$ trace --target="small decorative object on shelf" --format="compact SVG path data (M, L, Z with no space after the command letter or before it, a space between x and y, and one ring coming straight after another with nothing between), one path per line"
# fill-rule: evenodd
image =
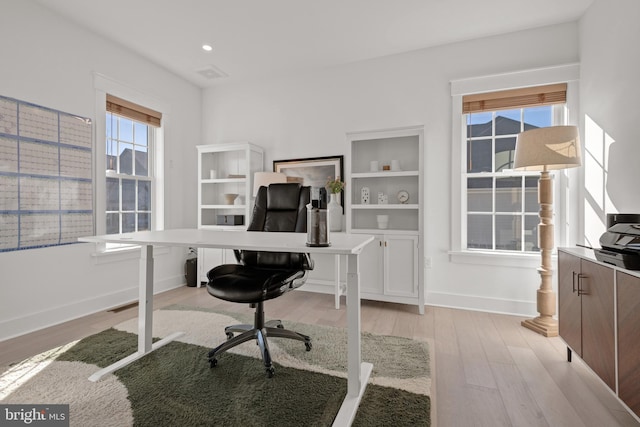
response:
M400 165L400 161L398 160L392 160L391 163L391 170L394 171L399 171L401 170Z
M391 170L391 166L389 164L385 164L385 166L384 164L382 168L383 170L384 171L389 171Z
M388 204L388 196L381 192L378 192L378 204Z
M372 161L370 161L370 172L378 172L379 168L379 164L378 161L374 160Z
M370 201L370 191L368 187L363 187L361 190L361 204L368 205Z
M330 231L341 231L342 227L342 216L343 210L340 201L340 192L345 188L345 183L340 180L340 176L328 181L326 185L330 193L330 200L327 206L327 208L329 215L329 221Z
M378 228L381 229L387 229L388 227L389 216L387 215L378 215L376 216Z
M399 190L397 194L397 199L401 204L405 204L408 203L409 197L409 193L405 190Z
M236 193L225 193L224 195L226 204L228 205L232 205L237 197L238 197L238 194Z
M240 225L244 225L244 215L217 215L216 224L219 225L231 225L235 226Z

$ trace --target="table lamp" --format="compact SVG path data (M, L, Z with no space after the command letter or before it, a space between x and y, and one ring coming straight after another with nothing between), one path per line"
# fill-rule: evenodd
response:
M530 130L518 134L515 149L514 170L541 171L538 183L538 200L540 207L539 214L538 239L541 255L541 265L538 270L541 277L541 283L537 293L537 309L539 316L532 319L525 319L521 324L525 327L547 337L558 336L558 321L553 318L556 308L556 296L552 289L552 272L551 255L554 245L553 208L553 193L552 182L549 171L554 170L571 168L581 166L581 151L578 128L574 126L554 126Z
M272 172L255 172L254 176L253 197L256 197L258 191L261 186L268 186L273 183L287 183L287 177L284 173Z

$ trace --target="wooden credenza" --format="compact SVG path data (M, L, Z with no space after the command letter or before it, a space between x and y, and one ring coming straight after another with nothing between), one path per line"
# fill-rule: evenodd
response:
M640 338L638 331L640 324L640 279L637 275L633 275L620 271L616 271L617 297L618 345L618 396L640 417Z
M567 355L570 362L572 353L578 354L583 360L611 389L636 416L640 416L640 338L637 332L640 327L640 271L631 271L597 261L592 250L580 248L558 248L558 278L559 332L561 337L567 344Z

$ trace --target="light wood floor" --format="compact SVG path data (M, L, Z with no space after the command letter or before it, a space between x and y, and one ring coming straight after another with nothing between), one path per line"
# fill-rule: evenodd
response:
M520 326L521 318L510 316L426 306L426 315L418 315L416 307L368 301L362 301L362 329L369 332L402 336L431 341L434 345L432 367L434 380L433 395L433 424L441 427L458 426L571 426L640 426L599 379L574 354L573 363L566 362L566 347L559 338L544 338ZM117 313L103 312L0 343L0 367L76 339L93 334L137 315L137 308L130 308ZM297 291L266 303L266 317L346 327L344 297L341 310L335 310L333 296ZM155 296L155 308L177 303L251 313L249 305L228 303L209 296L204 288L180 288Z

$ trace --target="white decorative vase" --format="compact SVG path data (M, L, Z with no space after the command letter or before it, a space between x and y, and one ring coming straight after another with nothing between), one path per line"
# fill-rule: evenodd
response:
M342 225L342 208L340 202L340 193L330 193L330 200L327 206L329 217L330 231L341 231Z
M387 229L388 227L389 216L387 215L377 215L377 220L378 228L381 229Z

